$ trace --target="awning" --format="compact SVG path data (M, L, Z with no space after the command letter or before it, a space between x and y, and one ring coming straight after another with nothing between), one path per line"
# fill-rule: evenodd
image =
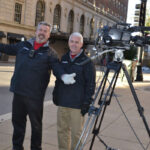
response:
M3 31L0 31L0 38L5 38L6 36Z
M11 33L7 33L7 38L10 39L22 40L23 37L25 40L26 37L25 36L21 34Z

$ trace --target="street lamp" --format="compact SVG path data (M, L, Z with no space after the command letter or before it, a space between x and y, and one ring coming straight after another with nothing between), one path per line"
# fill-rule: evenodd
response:
M138 61L137 70L137 74L136 81L143 81L142 66L142 59L143 51L143 47L139 47L138 50ZM145 26L145 22L146 10L146 6L147 0L141 0L140 14L139 19L139 26Z

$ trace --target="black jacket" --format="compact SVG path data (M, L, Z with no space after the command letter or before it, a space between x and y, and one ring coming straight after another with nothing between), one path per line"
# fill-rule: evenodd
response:
M70 74L71 73L76 73L76 78L75 76L76 83L71 85L66 85L59 79L58 78L55 82L55 86L53 92L53 100L56 105L61 106L67 107L80 109L83 103L91 103L92 97L93 93L94 95L95 87L95 69L94 64L90 61L84 65L80 65L78 64L82 62L87 59L89 58L84 54L84 50L79 56L72 61L71 60L69 52L65 55L62 57L61 64L65 71L66 72Z
M64 70L62 69L54 51L49 48L48 43L47 43L42 47L35 51L32 52L34 52L33 57L29 56L30 55L33 49L33 45L34 39L30 39L29 41L22 42L12 45L0 44L0 51L9 55L16 55L15 69L14 72L11 82L10 91L25 96L38 100L43 100L44 98L45 92L49 82L51 68L53 71L54 75L60 78L63 73L64 75Z

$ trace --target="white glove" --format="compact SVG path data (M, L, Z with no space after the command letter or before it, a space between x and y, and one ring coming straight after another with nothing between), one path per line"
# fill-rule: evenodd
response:
M76 75L76 73L71 73L73 74L63 74L61 78L65 85L66 84L74 84L76 82L74 78Z

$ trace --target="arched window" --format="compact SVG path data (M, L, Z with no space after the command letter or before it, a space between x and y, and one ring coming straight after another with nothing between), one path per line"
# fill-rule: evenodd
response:
M39 22L44 21L45 9L45 5L44 1L40 0L37 2L36 9L36 14L35 25L37 26Z
M93 36L94 30L94 19L92 18L90 22L90 38L94 37Z
M80 19L80 29L79 31L83 36L84 32L84 15L82 15Z
M68 33L72 33L73 31L74 17L74 13L72 9L69 13L68 20L68 24L67 31Z
M59 4L57 5L56 6L54 10L53 24L53 29L56 30L60 30L60 26L61 14L61 8Z

